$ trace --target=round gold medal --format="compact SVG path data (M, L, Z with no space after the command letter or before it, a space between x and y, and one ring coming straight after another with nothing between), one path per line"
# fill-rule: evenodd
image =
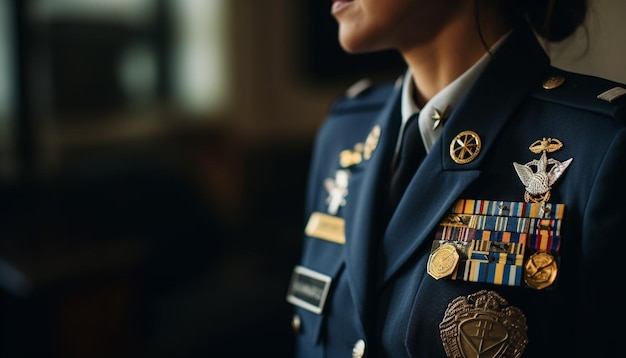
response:
M553 284L556 278L558 270L557 264L555 259L548 251L538 251L529 257L524 267L524 282L530 287L539 290L547 287Z
M433 278L438 279L451 275L456 268L459 260L459 256L455 247L450 244L444 244L431 252L427 266L427 271Z

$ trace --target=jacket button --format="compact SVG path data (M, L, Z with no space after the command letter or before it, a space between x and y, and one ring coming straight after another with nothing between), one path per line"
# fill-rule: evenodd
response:
M295 333L299 333L301 328L301 320L299 316L300 315L294 314L291 321L292 328Z
M557 88L561 86L564 83L565 79L563 76L557 75L553 75L555 76L550 76L543 80L542 86L544 89L548 89L548 90Z
M360 358L364 357L365 353L365 344L364 340L360 339L355 344L352 351L352 357L355 358Z

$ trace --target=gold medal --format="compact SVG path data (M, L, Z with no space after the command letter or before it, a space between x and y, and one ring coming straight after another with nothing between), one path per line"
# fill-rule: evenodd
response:
M444 244L433 251L430 255L427 266L427 271L433 278L438 279L446 277L452 274L455 270L459 261L459 255L454 245L448 244Z
M530 287L539 290L552 285L556 278L558 271L556 260L549 251L538 251L529 257L524 267L524 282Z

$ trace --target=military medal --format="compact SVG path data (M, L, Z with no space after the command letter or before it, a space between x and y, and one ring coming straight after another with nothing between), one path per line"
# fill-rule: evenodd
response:
M483 290L470 295L457 297L448 305L444 317L439 326L440 334L447 357L452 358L471 358L488 357L492 358L505 357L520 357L524 351L528 342L526 318L522 311L516 307L509 305L507 301L493 291Z
M563 162L557 160L552 158L547 158L547 153L552 153L562 148L563 144L558 139L550 138L544 138L534 142L529 148L532 152L537 154L541 153L540 159L531 161L523 165L515 162L513 164L516 171L526 190L524 198L526 202L545 202L549 200L551 187L565 171L573 159L573 157Z
M459 255L454 245L448 244L444 244L433 251L429 258L427 266L427 271L433 278L438 279L451 275L456 268L459 260Z
M555 280L558 272L556 260L548 251L536 251L527 261L524 268L524 280L527 285L535 289L542 289L551 285Z

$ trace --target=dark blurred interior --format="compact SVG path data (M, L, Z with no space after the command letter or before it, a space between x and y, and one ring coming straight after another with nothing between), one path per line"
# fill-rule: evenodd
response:
M394 79L401 72L399 59L389 54L356 57L343 54L336 43L336 30L328 2L313 1L181 0L97 0L0 0L0 16L0 144L0 357L129 357L292 356L291 309L284 299L291 271L299 256L305 180L313 137L332 100L365 72Z

